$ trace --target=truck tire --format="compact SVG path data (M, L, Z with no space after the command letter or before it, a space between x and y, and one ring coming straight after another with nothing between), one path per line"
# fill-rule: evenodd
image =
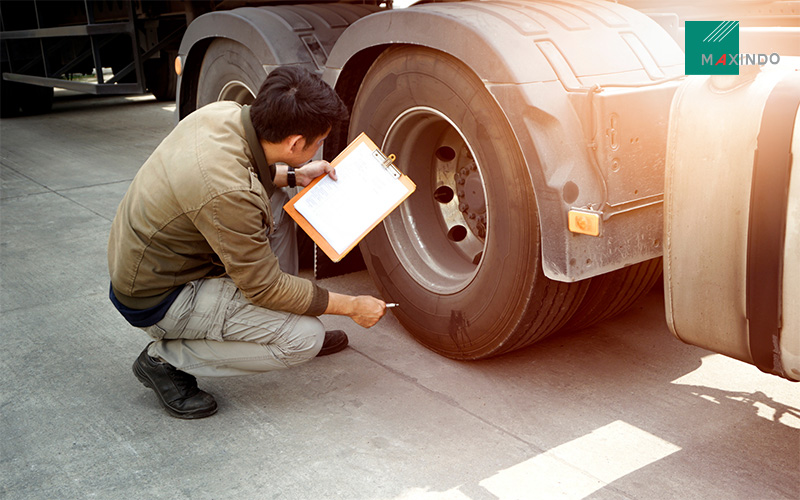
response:
M166 53L162 57L150 59L144 62L144 71L147 90L153 94L158 101L174 101L176 97L177 79L177 75L173 68L173 63L176 53Z
M456 359L479 359L506 353L529 345L555 331L567 321L582 299L588 284L559 283L546 278L542 271L537 206L527 167L508 123L481 81L463 63L447 55L427 48L400 46L386 50L368 71L355 100L349 132L351 138L364 130L386 153L397 154L396 165L416 183L417 191L367 236L360 247L369 271L385 300L400 303L392 310L401 323L419 342L439 354Z
M5 118L16 116L19 112L19 103L14 91L15 89L16 82L4 81L0 73L0 117Z
M226 100L235 101L241 104L251 104L255 98L261 84L266 77L266 73L259 63L255 55L245 46L229 39L219 38L210 43L202 62L198 81L197 102L197 108L213 102Z
M28 115L43 114L51 112L54 98L54 88L35 85L24 85L25 89L22 95L21 109L24 114Z
M590 283L586 294L577 311L564 326L563 330L580 330L613 317L627 310L640 298L649 292L661 276L662 268L662 258L656 258L589 279Z
M12 117L20 114L25 115L32 115L48 113L52 110L54 91L52 87L48 87L26 84L10 81L1 81L0 86L3 92L0 92L0 116L5 117Z

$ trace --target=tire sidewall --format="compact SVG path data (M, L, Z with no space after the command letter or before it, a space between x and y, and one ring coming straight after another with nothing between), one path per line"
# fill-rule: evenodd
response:
M210 44L203 59L198 80L197 101L197 108L219 100L220 91L230 82L237 81L245 85L251 92L255 96L267 75L261 66L257 63L258 59L251 51L241 44L229 39L220 38Z
M405 269L395 254L384 226L380 225L366 238L361 247L368 268L387 299L402 304L395 312L401 322L426 346L449 357L468 358L486 356L502 342L501 337L518 328L523 321L531 298L530 290L539 273L538 222L534 194L524 161L505 118L483 85L463 64L445 55L422 49L405 47L390 50L383 54L367 75L354 110L350 131L351 137L363 130L380 145L394 119L412 106L426 106L437 110L456 123L473 150L481 169L488 209L488 231L485 250L478 271L466 287L452 294L438 294L421 287ZM417 192L412 196L432 196L432 193Z

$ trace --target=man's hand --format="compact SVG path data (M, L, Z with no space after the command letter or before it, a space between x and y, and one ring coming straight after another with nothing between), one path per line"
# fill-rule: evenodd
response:
M369 328L377 323L384 315L386 311L386 305L383 301L371 296L357 296L355 299L355 305L353 313L350 316L356 323L365 328Z
M295 170L296 179L297 185L304 187L308 185L314 179L322 175L327 174L335 181L337 178L333 166L325 160L318 160L307 163Z
M365 328L369 328L377 323L384 315L386 311L386 306L385 302L374 297L365 295L359 296L349 296L336 293L330 291L328 307L324 313L328 314L345 315L351 317L356 323Z

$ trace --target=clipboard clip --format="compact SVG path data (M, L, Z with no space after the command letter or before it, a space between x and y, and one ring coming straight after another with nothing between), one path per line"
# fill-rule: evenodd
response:
M389 170L393 177L397 179L401 177L401 173L393 163L396 158L395 154L391 154L387 156L383 154L380 150L377 149L372 152L373 157L374 157L381 163L383 167Z

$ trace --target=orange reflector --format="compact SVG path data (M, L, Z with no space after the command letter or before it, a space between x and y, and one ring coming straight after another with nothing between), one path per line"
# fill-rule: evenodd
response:
M600 213L576 210L569 210L568 216L569 230L574 233L590 235L591 236L599 236L600 232Z
M177 56L174 63L176 73L179 77L182 73L182 60L180 56Z

